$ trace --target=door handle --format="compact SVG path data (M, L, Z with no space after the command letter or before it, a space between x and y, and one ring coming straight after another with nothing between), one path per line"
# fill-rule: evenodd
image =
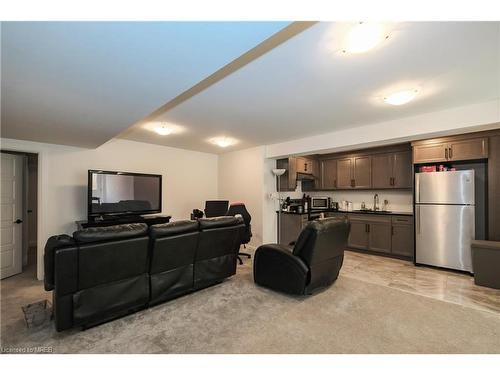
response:
M420 208L418 205L416 208L416 214L417 218L416 223L416 230L417 234L420 234Z
M19 224L23 222L24 221L20 219L16 219L18 220L14 221L15 224Z
M447 161L448 157L448 150L450 149L446 148L445 149L445 158Z
M449 152L448 155L449 153L449 158L452 159L452 147L449 148Z
M391 226L391 235L394 236L394 226Z

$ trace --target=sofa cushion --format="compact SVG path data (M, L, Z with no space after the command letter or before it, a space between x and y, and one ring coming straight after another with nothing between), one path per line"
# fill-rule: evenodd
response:
M221 217L205 218L199 219L200 229L203 230L212 229L231 226L242 224L244 223L242 217L226 216L219 216Z
M198 231L199 227L199 222L192 220L181 220L179 221L171 222L169 223L152 225L150 228L150 234L152 238L158 238L168 236L172 236L192 232Z
M73 236L76 241L80 243L99 242L103 241L118 240L147 235L148 229L147 224L141 223L134 223L132 224L125 224L102 227L93 227L74 232Z

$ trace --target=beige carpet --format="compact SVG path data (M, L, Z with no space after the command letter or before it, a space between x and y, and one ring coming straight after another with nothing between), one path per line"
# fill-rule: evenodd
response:
M23 298L21 291L15 298L7 291L8 283L2 282L2 314L7 320L1 319L1 343L2 347L37 346L52 346L55 353L500 353L500 315L457 305L341 276L331 288L313 297L296 298L274 292L255 286L252 279L250 262L246 260L245 266L238 266L238 274L224 283L109 323L84 331L55 332L50 323L37 329L29 330L24 325L20 308ZM33 290L41 290L41 284L30 285L30 298L34 298Z

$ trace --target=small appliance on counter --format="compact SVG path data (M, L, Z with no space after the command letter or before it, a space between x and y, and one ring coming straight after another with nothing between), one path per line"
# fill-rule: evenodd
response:
M330 207L330 198L325 196L319 196L317 197L312 197L311 200L311 210L318 209L329 209Z
M287 197L283 208L285 212L290 212L303 213L304 211L303 203L302 199L291 199Z
M331 209L335 211L338 211L339 209L339 204L340 203L336 202L331 201L330 206Z

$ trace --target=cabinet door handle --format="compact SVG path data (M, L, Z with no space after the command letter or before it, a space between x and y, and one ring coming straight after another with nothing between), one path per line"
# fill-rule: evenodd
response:
M452 159L452 147L450 147L449 150L449 158Z
M394 236L394 226L391 226L391 235Z
M337 188L337 179L334 179L334 188Z
M447 161L448 157L448 148L446 148L445 151L445 158Z
M307 171L307 163L304 163L304 169L306 173Z

